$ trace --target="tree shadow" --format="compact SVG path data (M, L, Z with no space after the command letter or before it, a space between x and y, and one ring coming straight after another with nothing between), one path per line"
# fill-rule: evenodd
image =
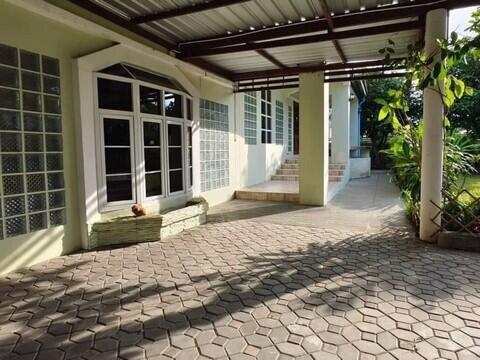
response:
M165 342L165 351L177 335L217 329L235 321L258 326L259 318L268 318L276 305L278 313L291 312L306 321L331 316L341 316L367 306L391 301L404 301L421 311L427 312L436 307L444 300L452 298L457 291L476 293L480 280L477 275L479 254L446 251L413 239L410 233L392 230L370 235L361 234L345 235L341 241L335 232L316 229L297 229L305 232L305 237L316 241L275 242L266 236L256 240L234 237L228 240L220 237L213 242L203 243L194 240L199 231L192 230L163 242L136 245L125 249L87 253L71 262L56 262L53 267L27 270L0 279L0 338L8 333L12 342L2 341L1 353L10 358L13 351L30 353L56 349L85 358L100 356L100 351L128 358L131 351L145 351L152 354L159 350L158 342ZM207 252L226 254L223 262L216 256L212 263L204 253L195 252L200 247L208 247ZM227 232L230 224L212 224L201 228L207 235L212 229ZM250 242L254 242L246 252L241 250ZM188 250L181 241L191 241ZM282 232L283 227L276 225L275 231ZM220 240L232 242L222 247ZM135 257L136 261L127 261L129 257ZM156 259L155 254L165 255Z

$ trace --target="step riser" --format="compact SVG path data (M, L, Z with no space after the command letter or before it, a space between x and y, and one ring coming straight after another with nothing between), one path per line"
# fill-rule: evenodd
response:
M276 173L273 175L294 175L298 176L300 174L299 173L298 169L278 169ZM329 175L332 176L342 176L344 175L344 171L342 170L329 170Z
M299 181L299 176L293 175L273 175L271 178L271 180L276 181ZM329 176L329 182L341 182L343 178L342 176L338 176L332 175L334 176Z
M265 192L243 191L235 191L235 198L238 199L246 200L269 201L279 201L284 202L299 203L299 194L293 193L271 193Z
M271 178L271 180L286 181L297 181L299 180L299 176L297 175L273 175Z

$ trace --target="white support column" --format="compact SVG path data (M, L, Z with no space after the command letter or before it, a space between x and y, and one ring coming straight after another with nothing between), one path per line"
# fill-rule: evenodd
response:
M300 110L299 133L300 139L299 160L300 164L299 175L300 204L317 205L323 206L327 204L328 186L328 144L329 126L328 117L329 105L328 107L329 89L328 84L324 83L324 72L316 72L314 73L301 73L299 89L300 95Z
M350 140L350 85L347 81L346 83L335 83L330 86L332 97L332 116L331 123L332 129L331 162L334 163L346 164L349 160Z
M436 207L430 201L440 204L442 199L442 193L443 147L443 105L438 93L434 89L426 88L424 92L423 106L424 132L422 143L421 184L420 227L420 238L425 241L436 241L432 236L438 228L432 221L437 211ZM438 48L437 39L444 38L447 36L447 25L448 11L445 9L437 9L428 12L426 18L425 45L425 53L429 55L435 52Z

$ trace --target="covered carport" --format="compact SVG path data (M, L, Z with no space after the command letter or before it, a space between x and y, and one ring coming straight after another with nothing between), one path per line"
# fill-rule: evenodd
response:
M402 70L385 66L378 51L390 38L395 42L397 57L406 56L408 45L424 39L428 54L436 48L436 39L446 36L448 10L479 3L473 0L412 0L408 1L360 0L333 1L329 0L302 0L298 1L264 0L213 0L206 2L176 1L163 2L140 0L70 0L75 4L167 49L172 55L232 81L237 92L294 88L299 88L301 113L300 130L300 203L312 205L326 205L328 187L328 87L324 84L372 78L402 76ZM428 88L424 95L424 109L425 131L423 146L421 222L420 237L428 241L436 228L431 220L437 211L432 203L441 201L443 144L442 104Z

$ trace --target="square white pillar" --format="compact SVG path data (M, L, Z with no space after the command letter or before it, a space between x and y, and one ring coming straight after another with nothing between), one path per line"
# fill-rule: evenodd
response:
M350 84L347 82L340 82L330 85L330 92L332 96L332 116L331 120L332 134L331 157L331 162L337 164L345 164L349 161L350 139Z
M299 179L300 203L308 205L318 205L323 206L327 204L328 186L328 164L329 108L329 85L324 83L324 72L315 72L313 73L301 73L299 84L300 108L299 135L300 139L299 143L300 147L299 156Z

